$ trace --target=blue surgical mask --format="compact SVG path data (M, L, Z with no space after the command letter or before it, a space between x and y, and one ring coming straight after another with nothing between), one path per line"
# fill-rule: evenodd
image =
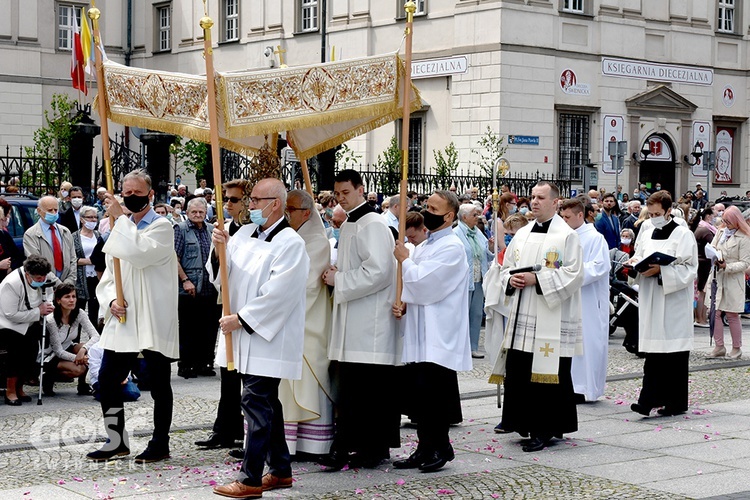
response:
M44 217L44 221L48 224L50 225L54 224L58 221L59 215L58 213L45 213Z
M332 236L336 239L334 240L339 241L340 233L340 228L332 228Z
M250 210L249 214L250 216L251 222L259 226L263 226L268 222L268 218L263 215L264 209L273 204L271 203L262 209L256 209Z
M525 215L527 214L529 210L528 207L524 207L526 206L522 207L521 206L520 211L519 209L520 214Z
M504 236L504 242L507 247L511 241L514 235L506 234Z
M515 214L517 211L517 207L518 206L514 205L510 208L509 213L510 215Z
M30 283L32 288L41 288L45 285L46 281L42 282L33 281L32 279L31 283Z

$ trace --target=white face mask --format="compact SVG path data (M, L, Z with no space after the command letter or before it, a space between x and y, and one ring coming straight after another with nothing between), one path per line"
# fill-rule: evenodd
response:
M630 244L632 240L629 238L621 238L621 244L626 245L630 245Z
M177 208L174 208L173 210L173 214L176 215L180 215L181 213L181 209Z
M76 209L80 209L83 204L83 199L81 198L72 198L71 201L71 205Z
M96 228L97 224L97 222L91 221L84 221L84 226L89 230L93 230Z
M64 198L68 197L69 193L70 192L66 190L62 190L61 193L62 198Z
M660 229L667 225L669 221L664 217L666 216L657 216L659 217L654 217L650 218L651 221L655 228Z

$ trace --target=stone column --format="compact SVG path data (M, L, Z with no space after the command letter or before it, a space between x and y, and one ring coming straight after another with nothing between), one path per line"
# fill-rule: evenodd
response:
M154 203L166 202L168 183L169 185L170 155L169 147L175 141L176 136L169 134L148 131L141 134L140 140L146 147L146 169L149 173L152 179L152 186L155 192Z

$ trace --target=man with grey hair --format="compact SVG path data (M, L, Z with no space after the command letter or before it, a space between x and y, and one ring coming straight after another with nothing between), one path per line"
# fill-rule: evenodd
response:
M380 208L377 203L378 198L376 192L369 192L367 195L367 203L379 214L383 212Z
M125 207L133 214L129 217L124 215L122 207L110 192L105 195L107 210L116 221L103 248L106 258L106 268L97 289L97 296L105 312L105 323L100 342L104 350L99 376L102 410L108 439L102 448L87 455L90 460L101 462L130 453L127 434L125 430L125 415L121 384L141 353L145 361L151 382L151 394L154 401L154 432L145 451L135 458L135 463L148 463L169 458L169 432L172 420L173 398L171 383L171 362L179 357L177 304L178 289L177 258L174 248L174 232L169 221L157 215L150 205L154 195L150 178L142 169L126 174L122 181L122 193ZM122 279L123 305L118 304L113 267L113 258L119 258Z
M400 195L394 195L389 198L388 203L388 209L384 210L382 216L388 226L398 231L399 225L398 215L400 208Z
M313 197L304 190L292 190L287 195L286 213L291 226L304 241L306 252L310 260L310 266L306 284L304 360L301 379L296 381L282 380L279 389L279 396L283 409L287 444L292 455L299 453L321 455L328 452L333 440L333 405L327 353L331 324L332 307L329 290L320 277L329 266L330 258L330 248L320 217L315 213Z
M633 230L635 226L635 222L638 220L642 207L640 200L633 200L628 203L628 215L623 218L621 226L624 230L626 228Z
M77 275L77 257L75 251L73 239L70 230L58 222L59 218L59 206L57 198L50 196L44 196L38 200L37 209L39 220L23 234L23 246L26 256L33 255L40 255L44 257L50 262L52 269L50 278L56 279L56 284L63 282L75 286Z
M178 259L179 292L178 305L178 315L180 322L180 359L178 363L178 375L186 379L198 376L214 376L214 355L220 310L217 304L217 292L210 282L209 275L205 267L210 253L210 235L206 222L207 203L204 197L195 197L188 201L186 211L187 220L174 225L174 246Z

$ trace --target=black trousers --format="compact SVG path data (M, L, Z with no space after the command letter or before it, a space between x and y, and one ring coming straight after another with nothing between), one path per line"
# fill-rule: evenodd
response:
M223 367L220 367L220 397L218 405L217 414L213 427L213 432L219 435L224 439L243 440L244 436L243 416L241 404L242 398L242 390L243 386L242 377L237 370L230 371Z
M221 306L217 304L217 294L189 296L180 294L178 298L179 332L180 344L180 367L191 368L200 368L213 365L217 336L219 327L218 322L221 312Z
M673 410L682 411L688 410L688 382L689 350L671 353L646 353L644 368L643 386L637 403L647 408L654 408L663 406Z
M508 353L504 386L505 390L502 415L502 425L505 430L522 433L529 433L536 436L555 436L561 438L563 434L577 431L577 414L571 372L572 358L561 357L559 361L559 384L536 383L531 381L531 372L533 357L532 353L511 349Z
M138 353L131 352L121 353L109 350L104 350L99 376L99 386L101 394L101 405L105 423L105 427L109 440L107 447L116 447L123 443L128 446L128 437L125 431L125 423L123 393L121 383L138 361ZM151 394L154 404L154 430L149 446L161 450L168 450L169 444L169 432L172 420L173 404L173 394L171 386L171 360L158 351L143 350L142 353L150 376Z
M245 452L238 481L250 486L261 486L265 462L269 464L269 472L278 477L291 477L291 459L285 438L282 406L278 398L278 389L281 379L252 375L242 375L243 388L241 405L248 425L248 433L245 445Z
M457 375L455 371L437 364L427 362L407 364L404 368L404 372L408 377L405 381L410 390L408 392L413 398L413 408L415 419L417 423L417 434L419 441L419 450L427 453L436 452L444 452L451 449L449 437L449 428L451 423L456 423L462 421L462 415Z
M358 363L339 362L336 382L338 386L338 402L335 435L332 449L348 452L353 452L383 456L389 454L389 447L400 447L400 410L395 396L397 384L394 374L394 366Z
M0 330L0 338L7 351L6 362L6 376L11 377L32 378L39 375L39 368L36 361L39 350L39 342L42 332L42 328L40 322L35 322L30 325L25 334L21 334L11 329L4 329Z

